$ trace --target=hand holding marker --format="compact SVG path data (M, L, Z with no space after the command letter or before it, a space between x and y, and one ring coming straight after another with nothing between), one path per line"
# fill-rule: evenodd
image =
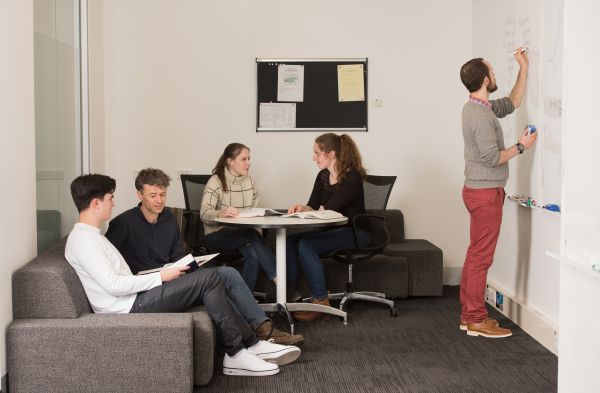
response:
M527 127L526 125L527 135L530 135L536 132L537 130L535 126L533 125L527 125Z
M527 52L528 50L528 48L527 47L523 47L515 51L509 53L509 56L513 56L517 54L518 52L523 53Z

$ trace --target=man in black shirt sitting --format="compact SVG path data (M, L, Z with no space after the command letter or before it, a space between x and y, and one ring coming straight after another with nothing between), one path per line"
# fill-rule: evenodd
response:
M180 235L180 230L175 216L169 208L165 208L167 188L170 184L170 177L159 169L148 168L140 171L134 182L140 202L137 206L124 212L110 221L106 237L121 253L134 274L144 270L162 267L164 264L174 262L186 255ZM217 269L225 285L227 295L233 306L254 329L258 338L264 340L272 339L274 343L288 345L297 345L304 342L303 336L280 331L274 327L272 322L258 306L250 290L245 283L238 271L230 267L222 266Z

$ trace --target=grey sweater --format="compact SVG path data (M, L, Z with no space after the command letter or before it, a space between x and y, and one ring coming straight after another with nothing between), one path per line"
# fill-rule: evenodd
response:
M505 97L497 100L490 100L491 110L480 104L469 101L464 105L462 113L462 126L464 142L465 174L465 186L477 189L486 188L505 187L509 174L508 163L499 165L500 151L505 149L503 131L498 119L504 117L513 112L515 108L510 98Z

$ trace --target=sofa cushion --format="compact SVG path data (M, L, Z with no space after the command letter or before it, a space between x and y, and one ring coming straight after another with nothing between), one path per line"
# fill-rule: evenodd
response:
M441 249L425 239L406 239L400 243L389 243L383 251L384 254L395 257L404 257L408 262L408 296L441 296L443 289L443 253Z
M76 318L84 313L88 313L92 311L81 283L75 271L63 256L66 242L66 237L13 273L12 282L13 314L15 319L34 318Z

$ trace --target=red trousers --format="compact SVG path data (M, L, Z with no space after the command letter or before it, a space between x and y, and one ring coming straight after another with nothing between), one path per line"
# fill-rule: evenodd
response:
M495 251L500 231L505 193L502 187L494 188L474 189L464 186L462 193L464 203L470 215L470 243L467 251L462 273L460 293L461 311L461 320L470 323L478 323L489 317L485 305L485 293L487 277L487 273L492 264Z

